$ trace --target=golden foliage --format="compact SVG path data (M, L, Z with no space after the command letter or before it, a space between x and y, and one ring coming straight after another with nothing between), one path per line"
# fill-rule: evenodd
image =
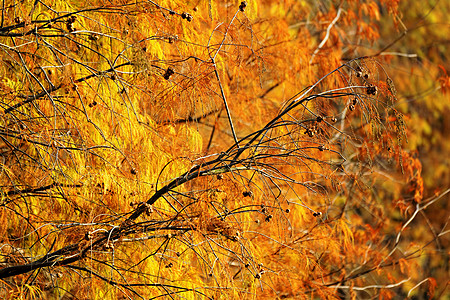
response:
M1 297L7 298L69 298L108 299L147 298L263 299L358 298L364 295L392 298L408 277L421 281L409 263L418 252L404 249L410 238L409 223L440 197L426 199L422 163L415 153L404 149L407 131L396 86L380 54L359 57L360 46L380 42L379 21L388 18L398 24L398 1L383 1L383 8L374 1L317 2L313 1L204 1L199 3L180 1L141 2L92 0L87 3L77 1L21 2L3 7L0 33L1 63L0 160L2 193L0 204ZM429 278L428 294L435 293L436 280ZM446 85L445 69L439 81L444 92ZM410 140L415 146L423 143L419 135ZM425 135L432 128L420 125ZM390 17L382 13L387 7Z

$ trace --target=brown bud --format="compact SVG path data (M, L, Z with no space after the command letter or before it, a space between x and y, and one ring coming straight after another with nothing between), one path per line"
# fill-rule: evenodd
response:
M377 87L371 84L371 85L368 86L366 90L366 93L369 95L376 95L377 93Z
M193 18L193 16L188 13L184 12L181 14L182 19L185 19L189 22L191 22Z
M168 67L168 68L163 76L164 79L168 80L172 74L173 75L175 73L174 70L170 67Z
M77 18L77 16L73 15L71 15L67 20L66 22L69 24L71 24L75 22Z
M84 237L85 240L89 240L92 239L93 235L92 232L87 232Z
M250 191L245 191L242 193L244 197L250 197L254 194Z
M72 23L68 23L67 22L66 27L69 32L71 32L75 31L74 27L73 27Z
M244 11L247 6L247 2L246 1L242 1L239 7L239 9L241 12L245 12Z

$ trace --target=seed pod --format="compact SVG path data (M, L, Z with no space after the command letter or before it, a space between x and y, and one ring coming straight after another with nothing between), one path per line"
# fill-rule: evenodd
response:
M250 191L245 191L242 193L244 197L250 197L254 194Z
M87 232L84 237L85 240L91 240L93 236L93 233L91 232Z
M145 212L145 214L149 216L149 215L153 213L154 209L153 211L153 206L150 204L146 203L144 204L146 209ZM168 238L170 238L169 236ZM169 234L170 236L170 233Z
M72 23L66 23L66 27L69 32L71 32L75 31L74 27L73 27Z
M176 35L171 35L173 36L168 36L168 41L170 44L174 43L174 41L178 40L178 36Z
M174 74L175 73L173 69L170 67L168 67L168 68L163 76L164 79L169 80L170 76Z
M371 84L371 85L368 86L366 90L366 93L369 95L376 95L377 93L377 87Z
M69 17L66 22L69 24L71 24L75 22L77 18L77 16L73 15Z
M246 1L242 1L239 7L239 10L242 12L244 12L246 7L247 7L247 3Z
M188 13L184 12L181 14L182 19L186 19L189 23L190 22L193 20L193 16Z

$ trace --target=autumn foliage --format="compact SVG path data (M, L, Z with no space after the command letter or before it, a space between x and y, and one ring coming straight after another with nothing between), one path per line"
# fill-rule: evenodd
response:
M448 154L448 143L426 142L430 134L449 135L433 121L441 120L441 127L448 129L448 121L439 119L448 109L449 66L440 49L425 53L419 42L416 51L430 59L421 65L414 59L402 64L422 76L426 69L437 101L408 104L413 94L408 85L413 84L418 96L424 88L415 76L401 76L398 66L411 45L405 39L409 19L399 1L158 1L10 1L3 3L0 30L1 61L0 66L0 183L2 187L0 203L0 297L7 299L240 299L372 299L448 297L448 218L449 168L439 168L440 180L435 183L427 163L427 155L440 147Z

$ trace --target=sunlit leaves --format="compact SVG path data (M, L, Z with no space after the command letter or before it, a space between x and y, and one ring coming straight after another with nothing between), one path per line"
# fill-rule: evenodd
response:
M111 298L127 297L248 298L359 296L360 289L375 283L397 284L408 269L408 257L399 255L392 236L405 226L391 219L411 217L411 209L424 198L420 161L401 149L406 131L402 115L395 107L398 94L382 63L375 58L351 59L361 40L376 41L380 38L375 22L381 17L381 8L372 1L348 1L338 7L331 3L292 1L267 3L259 1L233 2L206 1L201 3L96 1L85 4L58 1L50 7L38 2L32 5L17 4L23 14L5 7L1 41L3 98L1 102L2 200L3 243L16 251L1 249L5 258L21 249L25 261L5 261L3 273L29 260L35 262L30 283L18 280L9 287L19 294L37 294L30 288L43 287L48 297ZM386 282L383 276L397 263L401 269ZM398 166L403 167L408 185L400 175L392 175ZM375 288L370 296L380 296L384 288ZM395 14L395 1L387 4Z

